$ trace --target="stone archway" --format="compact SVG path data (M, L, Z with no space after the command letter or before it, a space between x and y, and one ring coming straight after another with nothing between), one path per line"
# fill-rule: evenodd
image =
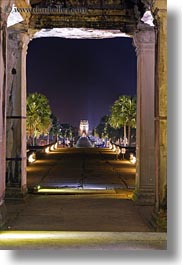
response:
M118 1L88 1L84 1L80 4L85 8L84 14L80 15L80 11L70 14L70 8L66 17L64 13L68 7L65 7L63 1L56 1L64 8L62 16L54 15L49 16L40 14L33 14L26 13L23 22L16 25L9 30L8 41L9 59L6 55L6 46L2 43L6 43L7 37L7 29L6 22L8 17L7 12L2 12L6 6L1 5L2 9L1 14L1 55L1 73L5 72L3 80L1 84L1 90L4 96L0 98L2 124L0 134L0 147L4 153L7 150L7 162L8 166L7 175L10 186L9 192L22 194L26 192L26 143L25 139L26 135L26 126L25 122L26 114L26 108L25 101L26 97L25 62L27 46L29 41L34 33L42 28L63 27L72 27L77 28L81 27L110 30L118 29L122 32L132 35L136 48L138 65L137 82L137 96L138 100L137 111L137 170L136 185L137 203L154 205L159 212L160 206L165 199L166 173L165 169L166 167L166 108L163 104L163 100L162 96L166 94L166 64L165 53L162 49L161 39L166 36L166 1L155 1L155 5L150 8L158 8L157 19L158 24L156 28L145 23L141 22L141 18L152 1ZM4 213L5 179L5 154L1 159L2 166L1 175L0 206L3 217ZM6 5L11 6L14 2L17 7L30 7L30 2L25 0L19 1L7 1ZM30 1L33 7L43 7L41 1ZM7 111L7 149L5 148L6 137L5 133L6 127L5 116ZM73 7L80 8L77 1L68 1ZM10 103L7 108L5 103L6 92ZM8 74L5 70L8 65ZM160 76L164 73L164 77ZM8 86L6 84L8 78Z

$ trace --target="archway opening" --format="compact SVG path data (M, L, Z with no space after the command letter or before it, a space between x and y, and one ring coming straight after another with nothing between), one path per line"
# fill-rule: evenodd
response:
M132 97L136 96L136 56L134 48L132 44L132 39L123 34L118 31L111 31L80 29L66 29L42 30L35 34L35 39L29 43L27 59L27 90L28 94L37 92L45 95L49 100L52 111L59 121L63 131L65 125L68 125L78 132L80 121L84 119L89 122L89 137L97 148L98 153L97 156L103 155L102 158L108 165L109 171L114 167L114 179L107 180L111 177L107 176L105 180L98 180L97 175L106 174L103 165L100 167L91 168L90 164L96 163L96 160L90 160L93 155L87 155L82 148L81 163L79 159L75 163L80 164L79 169L73 166L76 156L70 160L70 166L66 163L61 166L61 168L51 172L47 178L42 183L36 182L37 186L76 188L95 189L135 188L135 165L131 165L129 161L129 153L135 153L135 139L136 131L134 128L131 134L133 142L132 150L126 149L126 155L120 154L118 161L115 161L117 155L114 149L108 154L101 154L108 148L101 150L100 145L104 137L98 135L94 139L94 131L102 122L103 116L110 116L110 111L112 106L119 96L126 95ZM122 141L123 137L123 126L117 130L117 135L111 140L108 135L104 141L110 140L122 149L123 145ZM66 169L72 165L74 171L79 170L82 177L77 176L69 181L65 180L63 170L68 172L64 174L72 174ZM125 176L130 174L127 184L123 172L120 172L121 163L123 163L123 159L127 161L129 166L125 172ZM27 168L28 174L28 185L32 186L36 183L30 179L33 175L31 167L36 166L36 163ZM67 150L59 149L65 154L61 157L68 159L68 153L75 149L73 148L69 149L70 145ZM64 136L60 132L59 142L63 141ZM49 177L53 178L54 173L56 176L54 183ZM47 135L49 142L53 140ZM44 144L48 143L44 137ZM96 144L95 139L99 141ZM69 137L65 137L70 141Z

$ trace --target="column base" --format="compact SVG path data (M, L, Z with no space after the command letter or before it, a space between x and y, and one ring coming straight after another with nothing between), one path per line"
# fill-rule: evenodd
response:
M154 206L155 204L155 193L153 189L149 188L139 188L141 189L136 189L134 193L134 200L136 204L137 205Z
M24 188L15 185L13 186L7 186L6 188L5 195L5 199L18 199L16 200L21 199L19 200L24 199L25 199L27 195L27 189L26 187L22 187Z
M152 214L151 224L154 228L156 232L167 232L167 212L163 210L158 211L154 210Z
M6 223L7 219L7 210L4 202L3 201L1 205L0 203L0 228L1 230Z

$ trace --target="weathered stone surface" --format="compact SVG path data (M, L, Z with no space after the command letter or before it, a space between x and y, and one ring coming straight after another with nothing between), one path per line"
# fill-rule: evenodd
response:
M136 47L137 57L137 74L138 78L137 83L137 128L136 147L137 157L136 180L137 200L144 204L154 204L155 200L155 136L154 117L154 113L155 75L155 32L153 28L146 26L135 33L134 39L134 43Z
M131 17L126 16L126 14L122 12L118 14L114 10L113 13L114 14L107 12L103 15L102 11L97 11L92 10L89 14L84 14L78 15L80 14L72 15L46 15L42 14L36 15L32 15L30 22L30 28L40 29L45 28L63 28L67 27L72 28L83 28L106 29L112 29L116 30L118 29L126 33L131 34L135 31L136 25L135 20Z
M157 59L156 66L156 89L155 94L156 92L155 105L155 116L156 124L155 122L156 130L156 181L157 179L156 186L156 193L157 209L160 210L160 207L164 200L168 201L166 197L167 195L166 191L167 179L167 0L160 0L155 1L154 10L156 10L156 16L155 16L157 27L157 36L156 61Z
M53 7L57 7L59 6L63 8L80 7L86 7L95 9L98 8L117 8L121 9L132 8L134 5L134 1L128 0L103 0L105 1L99 0L56 0L51 1L49 0L30 0L31 5L34 7L46 7L48 6Z
M4 201L2 201L0 205L0 229L3 228L3 227L5 224L7 220L7 211Z
M8 88L8 98L7 119L7 171L7 182L9 186L14 185L19 185L21 189L26 190L26 55L29 38L26 33L21 32L13 30L9 32L9 45L8 49L9 63L8 67L9 71Z
M1 216L0 221L0 227L4 222L4 220L5 216L2 209L4 203L5 185L5 163L6 155L5 157L6 151L6 109L7 105L6 104L7 82L7 56L6 58L7 50L7 22L9 6L10 6L12 1L0 1L0 208L1 206L0 212Z
M34 1L30 1L32 6L31 15L29 23L29 27L39 29L43 28L68 27L84 28L107 29L118 29L129 34L133 33L136 27L136 20L134 8L135 4L133 1L111 1L102 1L97 0L93 1Z

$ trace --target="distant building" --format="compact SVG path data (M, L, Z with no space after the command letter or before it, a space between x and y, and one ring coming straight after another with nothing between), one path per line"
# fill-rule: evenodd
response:
M80 131L79 132L81 136L84 135L88 135L89 129L89 125L88 120L81 120L80 123Z

